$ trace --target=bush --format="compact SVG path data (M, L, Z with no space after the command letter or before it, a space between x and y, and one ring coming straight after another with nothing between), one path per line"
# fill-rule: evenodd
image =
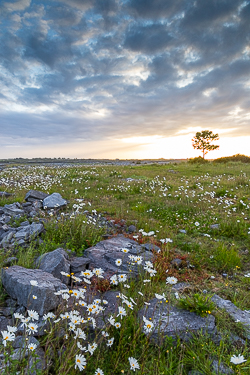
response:
M195 158L188 159L188 163L193 164L205 164L209 162L209 161L205 159L200 156L199 157L195 157Z
M214 160L213 163L220 163L235 162L250 163L250 157L241 154L237 154L229 157L225 157L219 158Z

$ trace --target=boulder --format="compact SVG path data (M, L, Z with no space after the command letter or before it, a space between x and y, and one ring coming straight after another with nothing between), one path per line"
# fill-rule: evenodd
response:
M215 304L218 308L225 309L228 314L236 321L240 322L241 323L247 328L248 332L248 335L246 332L246 338L249 338L250 328L250 312L246 311L243 311L235 306L231 301L227 300L226 300L215 294L214 294L211 299Z
M41 200L44 200L49 194L39 191L35 190L31 190L28 192L27 193L25 197L25 201L29 202L33 202Z
M2 282L3 286L10 297L16 300L19 305L22 305L29 309L36 310L40 316L54 309L60 304L60 298L53 293L62 289L66 289L66 285L52 275L39 269L28 269L18 266L13 266L11 267L2 269ZM38 282L38 286L33 286L29 281L34 280ZM33 295L37 296L37 299L33 299Z
M62 197L59 193L54 193L46 197L43 201L43 208L46 209L44 208L50 209L55 208L59 208L67 205L67 201L64 199Z
M90 260L89 258L81 257L76 257L70 260L70 272L75 274L77 273L81 273L79 272L84 271L89 268Z
M105 272L104 276L108 277L116 273L124 273L128 274L133 277L145 272L143 268L143 264L139 265L135 262L131 261L129 257L131 255L135 255L140 256L145 261L152 261L154 256L151 252L146 250L136 242L127 238L122 235L119 235L110 239L99 242L95 246L85 250L84 255L90 259L90 269L95 268L102 268ZM118 267L115 263L117 259L122 259L122 264ZM123 253L122 250L124 247L130 251L127 253Z
M25 213L23 209L19 208L21 207L19 203L16 202L12 204L6 204L3 209L5 215L10 215L8 216L14 217L19 215L21 217L22 215L23 217Z
M149 334L152 340L159 344L166 336L171 337L176 341L177 337L179 337L184 341L189 341L192 337L193 334L204 333L210 334L212 338L216 338L216 334L215 319L213 315L209 315L205 317L202 317L192 312L169 305L169 303L160 303L158 299L155 298L150 301L150 305L145 307L138 312L139 318L144 326L143 316L154 324L154 328L152 332L145 334Z
M62 275L61 271L68 273L70 273L70 265L69 260L68 262L69 257L67 253L64 249L60 248L57 249L51 252L41 255L36 261L36 266L40 269L51 274L56 278L61 280L66 284L70 283L70 278Z

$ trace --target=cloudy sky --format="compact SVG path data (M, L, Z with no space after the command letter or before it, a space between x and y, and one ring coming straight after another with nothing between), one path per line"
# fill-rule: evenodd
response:
M0 158L21 157L147 158L181 158L199 156L199 151L193 150L191 138L198 131L208 129L220 134L220 150L211 152L208 157L216 157L238 153L250 154L250 1L238 0L60 0L56 1L24 0L7 1L1 0L0 5Z

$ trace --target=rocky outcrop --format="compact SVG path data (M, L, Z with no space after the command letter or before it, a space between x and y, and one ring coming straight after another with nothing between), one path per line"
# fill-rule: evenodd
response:
M36 310L40 316L56 308L59 303L59 298L53 293L59 290L66 288L66 285L62 283L59 279L55 278L51 274L38 269L28 269L18 266L14 266L2 269L2 282L3 286L10 297L17 301L18 305L22 305L29 309ZM32 280L37 281L38 285L36 286L31 285ZM36 299L32 298L34 294L37 298Z
M213 315L209 315L205 317L202 317L192 312L169 305L169 303L161 303L156 298L149 301L150 305L145 307L139 311L139 318L143 326L143 315L148 320L153 323L154 327L152 332L145 334L150 334L150 338L158 344L162 342L166 336L171 337L175 340L179 337L184 341L189 341L192 337L193 334L203 333L207 333L214 339L216 339L216 332L215 319Z
M84 254L90 259L90 268L102 268L105 272L105 276L109 276L115 273L125 273L131 276L136 276L144 272L143 265L138 262L132 261L130 257L132 255L141 257L143 261L151 261L154 256L152 252L146 250L135 241L127 238L122 235L119 235L110 239L102 241L98 243L93 247L86 249ZM116 264L116 259L122 259L122 264L118 267ZM129 251L125 253L121 250L125 248Z

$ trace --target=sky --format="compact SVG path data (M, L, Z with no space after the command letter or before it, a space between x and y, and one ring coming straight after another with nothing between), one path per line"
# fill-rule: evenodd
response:
M135 158L186 158L200 156L201 152L193 149L191 140L197 131L210 130L220 135L219 149L208 153L208 159L240 153L250 156L250 0L51 0L47 1L31 0L0 1L0 158L29 157L114 158L126 159Z

